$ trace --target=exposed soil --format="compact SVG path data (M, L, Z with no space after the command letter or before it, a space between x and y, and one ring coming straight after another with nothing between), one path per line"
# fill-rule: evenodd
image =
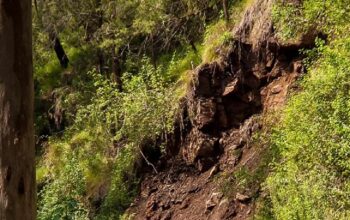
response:
M264 148L250 145L253 135L264 127L263 120L257 120L257 116L277 109L285 104L289 91L293 88L298 77L304 73L304 69L299 49L313 46L305 43L283 44L279 43L274 36L272 24L268 19L272 1L266 0L258 0L247 12L241 24L235 31L236 40L232 42L230 52L218 61L198 67L193 74L193 79L188 91L182 116L177 125L168 150L167 160L157 168L161 171L157 174L150 173L145 176L141 185L141 192L139 196L127 211L137 219L167 220L172 219L204 220L209 219L247 219L254 215L256 198L260 191L260 185L256 184L242 191L231 190L236 193L232 195L224 194L219 177L227 174L231 174L241 167L247 167L253 169L258 166L264 152ZM252 36L259 27L263 28L260 34Z
M263 125L254 116L263 112L273 110L284 104L288 93L288 89L292 86L299 74L295 72L289 72L278 77L266 86L260 88L260 97L262 105L258 106L252 105L252 109L243 109L244 116L239 127L235 123L228 129L215 126L204 133L196 126L188 133L177 155L158 168L162 171L158 174L148 174L142 182L140 195L129 209L129 213L135 213L135 219L180 219L190 219L197 220L211 219L215 220L224 219L246 219L254 214L254 202L252 198L261 189L247 189L249 194L238 194L228 198L224 195L220 185L219 176L226 173L232 173L240 167L246 166L252 169L258 165L263 148L253 147L249 144L253 134L261 129ZM295 66L300 62L294 62ZM228 107L224 105L225 110Z

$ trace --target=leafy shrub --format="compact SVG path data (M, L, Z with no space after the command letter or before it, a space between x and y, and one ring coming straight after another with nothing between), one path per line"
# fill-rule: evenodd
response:
M62 169L62 172L57 175L53 175L38 196L39 197L39 201L38 220L57 220L61 219L82 220L88 219L87 216L87 210L82 200L85 193L85 184L84 177L81 171L77 165L78 162L75 155L71 155L67 162Z
M350 71L350 38L334 41L330 46L324 46L322 56L319 61L314 63L308 76L302 82L303 91L292 98L284 112L283 120L273 137L274 144L278 149L282 157L282 161L274 166L274 173L268 178L267 185L270 192L273 206L273 212L277 219L350 219L350 205L349 201L350 189L349 177L350 173L350 115L349 111L350 105L349 95L350 91L349 83Z
M286 1L278 0L274 7L272 15L275 22L275 26L279 35L283 39L295 39L301 35L311 31L321 31L329 37L333 39L347 33L347 29L346 27L350 20L349 11L350 13L350 7L347 1L341 0L334 1L330 0L309 0L301 1L301 3L297 3L294 1Z
M117 219L123 214L125 210L133 200L137 193L138 189L138 182L133 169L133 164L136 155L133 146L127 146L121 150L116 160L114 169L113 173L113 177L109 191L103 203L98 215L95 219ZM125 178L127 175L127 179Z
M123 79L123 92L118 91L117 85L93 71L89 73L93 80L96 93L92 96L90 104L79 106L73 124L62 137L52 137L41 164L49 169L45 178L40 175L40 179L47 179L47 183L41 192L39 214L39 219L49 219L58 216L62 218L76 216L83 218L91 206L88 201L89 196L93 195L102 185L109 185L108 194L98 211L97 217L103 219L116 219L129 204L137 191L137 185L138 181L135 175L134 165L142 145L146 141L153 143L163 134L172 132L175 114L177 109L178 97L174 91L175 83L170 68L160 67L156 68L151 65L148 59L144 58L140 72L136 75L125 73ZM61 185L66 185L70 191L60 189ZM74 178L70 176L72 171L77 172ZM67 199L59 200L60 196Z

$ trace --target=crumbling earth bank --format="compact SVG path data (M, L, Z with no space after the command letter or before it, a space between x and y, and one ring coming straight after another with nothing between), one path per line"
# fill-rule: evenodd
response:
M233 197L228 198L221 190L216 177L218 174L234 172L237 167L256 166L262 154L261 149L251 148L249 143L253 135L265 125L254 116L279 109L285 103L291 88L293 88L298 77L305 72L299 52L301 48L311 47L315 35L309 34L307 41L281 44L275 37L270 18L272 0L256 0L254 4L247 10L241 22L234 31L235 40L231 44L230 51L218 61L200 66L194 71L191 84L188 89L182 120L179 124L184 123L181 127L186 127L176 137L174 142L176 146L172 146L171 154L159 174L147 174L142 182L140 195L128 211L137 219L164 220L177 219L200 220L211 219L215 220L224 219L246 219L252 216L254 212L254 200L252 196L259 192L259 188L252 188L250 193L243 194L238 193Z

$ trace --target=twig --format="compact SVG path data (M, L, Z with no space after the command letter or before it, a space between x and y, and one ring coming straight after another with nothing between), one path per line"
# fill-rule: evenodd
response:
M145 161L146 161L147 165L152 166L152 167L156 174L158 174L158 172L156 168L146 157L140 148L139 149L139 150L141 154Z

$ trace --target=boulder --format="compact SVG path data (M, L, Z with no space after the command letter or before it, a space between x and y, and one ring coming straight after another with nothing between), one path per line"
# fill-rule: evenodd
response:
M183 146L182 153L183 157L188 164L194 164L199 160L203 158L206 158L213 157L215 153L216 149L215 149L218 142L218 138L210 136L210 135L204 133L197 129L193 129L189 135L187 136L188 140L185 142L189 143L184 147Z

